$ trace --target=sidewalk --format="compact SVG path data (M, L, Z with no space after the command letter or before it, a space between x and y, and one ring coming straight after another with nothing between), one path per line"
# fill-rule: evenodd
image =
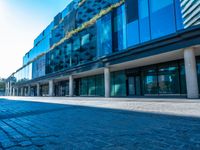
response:
M85 106L101 108L106 108L124 110L134 111L141 112L146 112L164 114L180 116L200 117L200 99L190 100L192 99L181 99L175 98L171 99L163 98L99 98L93 97L95 98L87 97L35 97L0 97L1 98L3 98L13 100L29 101L34 102L53 103L58 104L62 104L80 106Z

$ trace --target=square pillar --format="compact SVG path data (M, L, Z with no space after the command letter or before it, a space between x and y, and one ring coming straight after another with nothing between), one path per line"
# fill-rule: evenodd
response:
M16 96L19 96L19 88L17 86L16 91Z
M12 96L12 91L13 93L12 88L11 82L9 88L10 88L9 91L9 96Z
M53 80L50 80L49 83L49 96L54 96L54 84Z
M32 86L28 85L28 91L27 96L31 96L31 87Z
M197 71L196 60L194 50L193 48L188 48L184 50L184 54L185 68L186 76L187 92L187 97L192 99L199 98L199 91L198 84Z
M110 97L110 69L109 68L105 68L104 71L104 78L105 92L105 97L108 98Z
M40 85L41 84L37 83L37 96L40 96Z
M15 88L13 86L13 96L16 96L15 92Z
M24 96L24 90L22 86L21 89L21 96Z
M74 85L73 81L74 82L73 76L71 74L69 77L69 95L70 97L74 96L74 86L72 85Z

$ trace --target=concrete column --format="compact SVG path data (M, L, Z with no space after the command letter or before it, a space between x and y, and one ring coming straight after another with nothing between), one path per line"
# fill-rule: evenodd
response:
M40 96L40 85L41 84L37 83L37 96Z
M16 96L19 96L19 88L17 88L17 91Z
M185 68L186 76L187 92L187 97L190 98L198 98L199 96L198 82L197 75L196 61L195 56L194 49L192 48L188 48L184 50L184 54Z
M32 86L28 85L28 91L27 96L31 96L31 87Z
M21 91L21 96L24 96L24 88L22 86Z
M9 91L9 96L12 96L12 87L11 82L9 88L10 88Z
M13 94L12 92L13 96L17 96L15 94L15 88L13 86Z
M50 80L49 83L49 96L54 96L54 84L53 80Z
M105 97L108 98L110 97L110 72L109 68L105 68L104 71L104 78L105 92Z
M73 82L74 80L72 75L70 75L69 78L69 95L70 97L74 96L74 85L73 87L74 83Z
M7 86L7 89L6 96L9 96L10 91L9 84L10 86L9 81L6 86Z

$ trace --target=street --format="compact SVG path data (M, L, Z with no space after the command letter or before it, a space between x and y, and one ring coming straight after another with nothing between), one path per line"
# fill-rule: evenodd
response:
M29 149L27 150L36 149L52 150L55 149L59 150L66 149L85 150L89 149L122 150L136 149L141 150L153 149L154 150L162 149L177 150L179 149L196 150L200 149L200 119L199 114L191 116L186 110L186 115L177 115L173 112L168 114L134 110L116 108L106 107L105 108L93 105L94 106L85 105L79 100L75 101L81 105L78 105L68 102L67 104L67 97L65 101L61 103L51 102L45 102L49 98L45 98L43 103L43 98L38 98L35 102L32 97L31 100L19 100L12 98L7 99L0 98L0 149L18 150ZM136 101L131 102L127 100L127 104L138 105ZM190 107L190 102L185 103L185 107ZM105 100L102 100L102 103L109 103ZM163 103L158 101L154 104L161 104ZM200 104L199 102L193 104L197 106ZM120 102L111 101L110 103L118 103ZM143 102L143 105L148 104L148 102ZM168 103L173 105L173 102ZM95 102L94 100L91 104Z

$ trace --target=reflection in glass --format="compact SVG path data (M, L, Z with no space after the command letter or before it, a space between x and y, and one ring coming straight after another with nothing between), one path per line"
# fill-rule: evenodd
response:
M159 89L159 93L162 94L176 94L180 93L179 78L178 66L177 65L174 65L170 66L166 66L160 67L158 71L159 71L158 74Z
M147 94L158 94L157 85L157 76L156 69L148 69L150 70L145 70L142 72L143 78L143 91L144 95Z
M152 37L153 39L173 33L176 31L175 20L174 5L173 0L150 0L150 9L151 15L150 13L151 21L151 31Z

